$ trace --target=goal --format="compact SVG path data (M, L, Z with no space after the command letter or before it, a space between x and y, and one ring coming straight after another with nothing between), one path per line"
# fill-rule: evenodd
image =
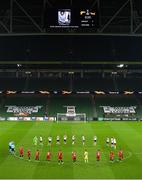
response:
M57 113L57 121L86 121L86 113L76 113L76 111L75 106L63 106L67 108L67 109L66 113Z
M73 115L69 115L65 113L57 113L57 121L86 121L86 113L81 113Z

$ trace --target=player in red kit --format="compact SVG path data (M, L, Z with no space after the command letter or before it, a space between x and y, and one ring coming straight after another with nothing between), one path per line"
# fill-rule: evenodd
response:
M112 150L110 153L110 161L112 161L113 163L114 159L114 152Z
M123 152L124 151L120 150L119 149L118 156L119 161L122 161L123 159Z
M63 159L62 161L63 157L63 154L61 150L58 152L58 164L62 164L61 163L63 164Z
M51 152L49 150L46 155L46 160L49 161L50 161L51 157Z
M24 149L22 145L19 149L20 158L21 157L25 156L24 155Z
M75 164L76 160L76 152L74 150L72 153L72 160Z
M30 149L28 149L27 154L27 156L30 162L31 157L31 153Z
M99 149L96 154L96 157L97 161L100 161L101 154Z
M39 151L40 150L37 150L36 153L35 160L39 160L39 154L40 156Z

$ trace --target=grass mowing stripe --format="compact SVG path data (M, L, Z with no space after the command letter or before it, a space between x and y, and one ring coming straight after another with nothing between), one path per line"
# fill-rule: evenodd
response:
M114 123L111 123L110 125L117 134L118 138L122 145L124 150L126 151L126 148L131 154L131 158L127 159L127 163L130 163L129 167L126 172L125 167L126 166L127 166L125 162L120 166L119 170L116 170L113 166L114 171L116 175L116 176L120 175L120 178L127 178L128 175L131 178L137 178L141 176L142 174L141 172L137 173L134 177L134 171L141 166L142 162L140 158L139 159L135 153L136 151L135 147L137 147L134 145L136 142L137 137L139 139L142 135L139 134L136 130L137 129L133 129L133 125L131 128L131 124L128 123L130 122L124 122L123 127L121 122L119 122L116 127ZM134 134L136 135L132 137L130 136ZM118 172L121 171L122 173ZM141 149L140 147L139 151Z
M20 134L19 132L18 136L15 136L16 133L17 135L18 127L22 127L21 126L21 125L19 126L19 122L9 122L10 123L10 129L6 129L5 134L4 132L1 136L1 140L0 147L2 148L2 152L3 156L1 156L1 158L0 162L2 162L2 158L4 160L9 155L8 152L8 143L11 141L13 141L17 143L17 142L21 141L21 138L25 132L22 133L20 130ZM5 124L8 124L8 121L7 123Z
M39 163L37 164L39 165L34 177L41 176L39 177L45 178L47 176L51 178L58 178L60 175L60 178L68 178L68 176L71 177L72 178L73 176L72 171L72 167L71 163L67 163L66 161L67 157L67 152L69 148L69 139L67 140L67 144L65 146L63 143L63 135L66 134L69 138L70 133L70 131L71 127L66 125L67 124L61 123L53 123L53 125L51 129L50 128L50 132L53 138L53 141L51 149L52 156L51 161L49 164L44 162L45 166L43 167L40 166L41 163L43 164L43 162ZM63 152L63 159L65 162L65 164L63 165L58 165L57 157L57 153L60 148ZM59 135L61 139L60 138L61 143L60 145L56 145L56 136ZM54 163L54 167L53 165L52 163ZM55 168L56 170L54 170ZM56 171L56 173L54 172ZM45 160L45 157L44 158ZM68 175L67 174L68 172Z
M9 132L12 132L14 127L15 127L16 123L8 123L0 122L0 150L1 148L0 155L0 165L3 163L8 156L9 155L8 150L8 142L9 142L8 138Z
M51 132L53 124L54 123L48 124L50 123L46 124L42 124L40 123L35 131L35 135L39 138L39 136L42 136L43 138L43 145L38 146L38 148L34 147L35 151L38 149L40 153L40 160L41 158L45 159L46 155L46 153L49 149L51 152L51 147L50 147L46 145L48 145L48 136L52 134ZM42 173L43 167L43 162L35 162L36 166L36 167L33 174L32 178L36 178L37 176L41 176L39 175L44 173ZM47 146L47 147L47 150L45 151L43 151L43 146ZM40 125L44 125L44 127L43 127ZM46 133L46 137L45 135ZM44 128L44 131L43 129Z
M101 154L103 157L103 158L105 161L106 162L108 161L108 153L109 155L108 151L106 154L105 151L106 153L106 148L108 148L105 143L106 135L104 138L103 133L100 134L99 132L101 128L102 124L101 126L101 122L98 122L96 125L96 129L95 127L92 123L88 124L90 125L91 132L92 130L92 134L91 138L92 137L95 135L97 135L98 139L96 149L95 147L95 151L99 149L101 150ZM105 175L106 178L115 178L115 176L111 168L110 167L110 163L107 163L104 165L103 172L102 170L100 174L100 171L97 176L99 177L97 178L101 178L102 175L102 179ZM104 163L104 162L101 158L102 163Z
M0 169L0 178L19 178L17 179L26 178L58 178L62 179L87 178L123 178L127 179L134 178L141 178L142 176L141 168L142 164L141 147L141 136L140 131L142 126L135 122L131 123L127 122L100 122L78 123L63 123L61 122L57 124L56 123L42 122L18 122L15 133L11 132L12 131L8 132L8 138L12 137L18 140L20 137L20 141L18 141L18 146L23 144L25 148L31 147L32 153L33 154L32 159L34 159L30 162L17 158L10 156L1 164ZM116 161L113 163L109 163L109 154L110 148L106 147L105 140L107 136L115 136L118 141L117 143L123 148L126 159L121 163ZM42 135L46 142L42 148L41 160L38 164L34 160L35 152L36 148L32 144L32 140L35 135ZM53 144L51 148L52 156L51 163L47 163L45 160L45 155L48 148L47 143L47 138L50 133L53 137ZM60 148L63 150L64 156L65 165L58 165L57 160L57 153ZM77 156L78 162L75 164L73 164L71 158L71 153L74 148L77 152ZM95 153L98 148L100 148L102 152L102 158L100 162L96 162ZM89 153L89 163L87 164L84 163L83 154L86 147ZM93 137L95 133L98 137L98 142L97 147L93 146ZM62 138L60 146L56 145L56 135L59 134ZM6 144L0 146L0 152L4 152L5 148L7 151L7 144L5 140L1 140ZM76 134L76 142L74 146L71 145L71 138L72 134ZM63 145L63 136L66 133L68 136L67 145ZM84 134L86 138L86 142L85 146L82 145L81 136ZM25 130L26 132L23 138L18 134L24 133ZM28 123L34 124L30 129ZM132 152L132 156L128 158L129 152ZM7 127L9 125L7 124L11 122L5 122ZM6 128L5 127L5 132L7 133Z
M3 133L4 133L15 125L17 122L9 122L1 121L0 124L0 137L1 137Z
M3 171L3 167L5 169L7 166L7 162L13 162L12 163L13 164L9 163L11 164L11 169L7 169L8 173L14 166L17 166L17 163L14 158L10 153L9 155L8 149L8 145L9 141L13 140L16 144L16 146L30 129L33 125L33 123L29 122L24 123L22 122L12 122L10 123L14 123L14 127L13 125L9 130L4 133L6 134L3 134L2 140L3 140L1 145L0 146L1 150L2 148L2 156L0 158L1 159L0 162L0 171L1 173ZM5 178L2 175L4 174L0 174L0 178ZM7 174L4 176L9 176L9 174ZM4 172L5 171L7 170L4 170ZM18 133L18 137L17 135ZM13 158L13 161L12 160Z
M94 174L96 178L101 176L104 177L104 175L109 178L110 177L114 177L113 174L114 173L110 171L109 167L107 167L106 168L107 164L105 164L105 168L103 168L101 174L97 169L104 166L104 158L106 161L106 159L103 152L103 160L99 161L101 162L96 162L96 158L95 157L96 151L99 147L100 150L105 145L98 142L97 146L94 146L93 143L93 137L96 133L96 129L94 132L94 126L93 124L93 129L90 125L92 124L88 123L86 124L80 124L75 126L80 126L75 128L78 130L79 128L79 131L77 131L77 137L79 137L79 139L77 141L81 142L79 144L78 150L79 148L79 153L82 154L81 161L81 165L80 166L76 166L74 166L75 178L85 178L83 177L90 178L94 178ZM85 147L88 150L89 154L89 162L86 166L85 162L84 164L83 155ZM85 135L86 137L86 142L84 146L82 145L81 136L81 135ZM80 171L80 167L81 166L82 168ZM92 172L92 171L94 171L93 175ZM102 138L100 137L99 137L100 139ZM84 168L85 166L85 170Z
M27 162L27 150L30 149L32 154L31 153L31 158L35 159L35 153L37 149L40 151L41 156L45 156L45 154L46 153L42 152L43 146L41 145L39 145L35 147L33 144L33 137L36 136L39 138L39 136L42 136L45 144L46 142L47 144L47 138L45 137L45 133L43 133L44 131L43 129L46 128L47 125L45 123L44 125L38 122L34 123L33 121L33 125L32 127L28 132L23 138L21 141L18 145L18 146L23 145L24 145L25 155L26 157L24 158ZM27 176L31 178L33 178L36 171L37 171L39 163L34 163L34 167L31 168L29 172L29 170L25 170L27 171ZM45 129L46 131L47 136L48 136L48 132L49 128L47 130ZM48 126L50 126L49 123Z

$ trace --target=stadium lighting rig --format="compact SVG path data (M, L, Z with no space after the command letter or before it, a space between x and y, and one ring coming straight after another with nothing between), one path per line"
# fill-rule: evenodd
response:
M116 66L119 68L123 68L124 66L124 64L120 64Z
M22 67L22 64L17 64L17 67Z

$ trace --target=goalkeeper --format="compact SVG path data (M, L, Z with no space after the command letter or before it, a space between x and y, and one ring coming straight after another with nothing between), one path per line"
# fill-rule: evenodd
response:
M37 146L38 140L37 136L36 135L33 139L33 143L36 147Z

